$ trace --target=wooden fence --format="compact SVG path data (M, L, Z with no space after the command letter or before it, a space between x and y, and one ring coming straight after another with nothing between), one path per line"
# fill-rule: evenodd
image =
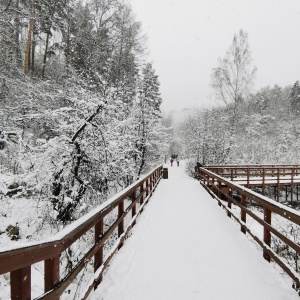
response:
M258 165L230 166L224 165L226 166L205 166L205 169L209 170L219 175L224 178L228 178L232 181L249 188L254 187L260 187L262 190L262 194L265 194L266 187L274 187L274 197L279 201L281 187L286 187L286 201L288 188L290 189L291 202L293 202L293 195L294 187L296 188L297 202L299 199L300 173L300 165Z
M46 292L35 299L58 299L89 261L93 259L94 269L94 276L81 299L86 299L92 290L96 288L101 281L103 272L106 267L113 256L122 245L129 230L135 224L137 216L140 214L154 191L162 176L162 164L146 176L129 187L93 211L78 220L49 240L38 242L33 244L4 251L0 251L0 274L10 273L11 299L31 299L31 266L37 262L44 261L44 291ZM75 242L84 235L94 227L94 244L88 249L84 255L72 269L62 279L60 272L60 255L66 250ZM108 240L116 229L118 238L110 250L109 254L104 257L103 250L106 241ZM105 231L104 227L105 217L116 208L118 217ZM130 204L125 208L124 202L130 198ZM127 221L127 226L124 226L124 222L125 216Z
M272 259L293 279L298 287L300 287L300 276L290 265L271 249L271 241L273 235L280 240L286 247L289 247L295 251L295 256L297 259L300 254L300 249L299 242L291 239L291 237L282 233L274 226L272 226L272 218L275 214L286 222L290 222L297 227L300 225L300 212L280 204L243 186L237 184L201 166L198 171L200 182L204 187L218 202L218 204L226 210L229 217L233 217L241 226L241 231L244 233L249 233L253 238L263 249L263 256L268 261ZM263 233L263 240L258 237L255 233L251 231L247 223L247 216L249 216L262 226ZM263 212L262 216L255 213L246 206L251 201L262 208ZM240 215L236 215L232 209L232 203L240 208ZM229 171L229 177L231 177L231 173Z
M241 178L246 178L249 183L253 179L260 179L265 182L269 179L283 179L290 180L289 183L291 183L300 176L300 165L277 165L279 166L271 165L259 165L254 166L248 165L250 166L205 166L205 169L209 170L225 178L229 178L233 181L234 180L238 180Z

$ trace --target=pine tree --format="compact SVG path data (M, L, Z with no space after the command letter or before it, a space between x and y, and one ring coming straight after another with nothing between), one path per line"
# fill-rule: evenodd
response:
M297 114L299 114L300 110L300 85L299 81L296 81L293 86L290 94L289 98L291 102L291 105L292 111L296 113Z
M137 162L138 164L138 176L140 176L146 162L147 157L147 153L151 149L150 138L154 131L159 119L161 118L160 113L160 107L162 100L160 96L159 88L160 84L158 80L158 76L155 75L155 71L152 66L149 62L142 70L143 77L142 77L138 93L139 99L138 107L139 109L139 119L138 132L137 149L139 150L140 156Z

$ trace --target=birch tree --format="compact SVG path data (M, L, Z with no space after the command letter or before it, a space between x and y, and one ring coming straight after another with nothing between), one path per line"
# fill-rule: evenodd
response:
M246 99L252 89L253 83L257 69L252 65L252 61L249 43L248 40L248 34L241 29L238 34L235 34L231 45L224 58L219 58L218 66L212 70L211 81L211 85L215 93L216 98L222 101L226 104L232 105L231 123L230 127L231 135L230 147L228 149L228 155L234 142L234 136L236 132L236 124L238 105Z
M221 100L226 104L233 102L235 107L248 95L251 90L255 76L257 70L255 66L252 66L252 61L249 43L248 42L248 34L241 29L238 34L235 34L231 45L224 58L223 59L219 58L218 67L214 68L212 74L212 86L215 92L216 97Z

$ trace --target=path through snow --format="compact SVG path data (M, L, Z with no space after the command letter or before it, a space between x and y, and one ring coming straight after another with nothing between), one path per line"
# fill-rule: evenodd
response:
M184 172L183 166L169 168L169 179L161 181L156 191L132 231L132 235L114 258L101 284L89 299L120 300L188 300L192 299L219 300L279 300L300 299L291 287L292 282L289 278L285 278L271 265L262 258L262 253L257 246L241 233L236 225L207 193L196 180L188 177Z

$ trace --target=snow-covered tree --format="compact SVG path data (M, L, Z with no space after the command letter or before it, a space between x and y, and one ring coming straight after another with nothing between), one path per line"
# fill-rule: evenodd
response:
M293 86L291 90L291 92L289 97L291 102L291 107L294 113L299 114L300 110L300 85L299 81L296 81Z
M160 140L159 135L158 120L161 118L160 107L162 100L160 96L159 88L160 84L158 80L158 76L155 74L155 70L153 69L152 64L148 63L142 70L142 77L139 85L138 94L138 99L137 108L138 118L137 129L136 146L138 150L138 154L136 157L136 162L138 169L138 177L142 172L147 159L147 156L151 156L151 152L154 146L151 142Z

